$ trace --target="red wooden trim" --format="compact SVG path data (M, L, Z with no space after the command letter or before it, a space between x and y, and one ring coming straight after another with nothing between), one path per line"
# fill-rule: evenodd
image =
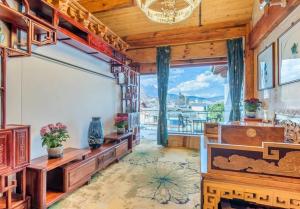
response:
M23 4L25 8L25 13L28 14L29 14L30 9L29 5L28 0L22 0Z
M263 16L257 23L250 34L250 47L251 49L255 49L284 19L295 9L300 5L300 1L298 0L289 0L286 7L285 8L278 6L273 6L268 9L268 10Z

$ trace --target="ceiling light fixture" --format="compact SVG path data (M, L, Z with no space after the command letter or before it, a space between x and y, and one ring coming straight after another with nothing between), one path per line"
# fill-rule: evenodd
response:
M149 19L155 22L161 23L172 24L180 22L190 17L194 10L198 7L201 2L201 0L136 0L137 4Z

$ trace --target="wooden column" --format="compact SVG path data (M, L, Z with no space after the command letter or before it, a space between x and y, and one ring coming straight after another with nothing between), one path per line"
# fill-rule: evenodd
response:
M247 30L245 38L245 76L244 95L245 99L252 98L255 96L255 81L254 76L255 78L254 67L254 52L250 47L250 40L249 36L251 31L251 26L249 23L247 26Z
M2 48L1 53L1 88L1 128L5 128L6 124L6 74L7 56L7 50L4 48Z

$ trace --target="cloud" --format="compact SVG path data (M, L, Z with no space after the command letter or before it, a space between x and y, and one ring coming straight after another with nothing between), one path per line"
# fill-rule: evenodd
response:
M196 96L199 95L207 97L207 96L211 97L216 96L216 95L215 91L213 94L212 89L215 89L219 94L221 89L222 91L224 90L219 88L224 85L224 78L218 75L214 75L209 71L204 72L206 73L198 74L197 77L193 80L191 80L179 83L176 87L169 89L169 93L177 94L180 92L186 95L192 95Z
M141 86L144 87L152 87L157 88L157 81L156 76L152 75L148 76L146 76L141 79Z

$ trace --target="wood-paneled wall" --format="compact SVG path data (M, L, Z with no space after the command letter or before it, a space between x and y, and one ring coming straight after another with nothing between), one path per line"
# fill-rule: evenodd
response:
M175 148L182 147L192 149L196 149L196 150L200 149L200 136L185 135L169 135L168 142L168 147L177 147Z
M171 59L172 61L187 60L201 59L215 57L227 57L227 54L226 41L217 41L215 42L211 42L191 44L186 44L182 45L172 46L172 50ZM136 62L143 63L155 63L156 61L156 48L143 48L145 49L142 49L128 50L126 54Z

